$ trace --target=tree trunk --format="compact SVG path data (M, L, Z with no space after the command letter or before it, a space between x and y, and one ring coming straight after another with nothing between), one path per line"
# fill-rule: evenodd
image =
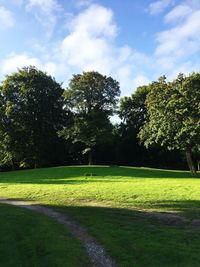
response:
M38 168L38 163L36 162L35 161L34 166L35 169Z
M92 150L91 149L88 153L88 165L92 165L93 164L92 160L93 160L92 154Z
M189 147L186 151L186 157L189 168L193 176L194 175L195 176L197 174L196 171L192 158L192 155L191 150Z
M200 160L198 160L197 163L198 167L198 171L200 171Z
M14 172L15 169L15 165L13 159L11 159L11 167Z

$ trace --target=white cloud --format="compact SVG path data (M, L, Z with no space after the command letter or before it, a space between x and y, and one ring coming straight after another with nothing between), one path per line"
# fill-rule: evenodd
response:
M74 0L74 5L79 8L88 7L91 3L92 5L92 1L94 0Z
M6 7L0 6L0 28L1 30L12 27L15 25L15 20L13 15L12 12L5 8Z
M33 12L35 16L35 17L40 24L43 25L46 31L48 37L50 37L52 34L54 30L55 26L57 22L57 15L62 9L60 5L58 4L57 0L28 0L28 2L26 5L26 10L29 12Z
M48 61L47 62L43 62L43 66L42 64L41 69L49 74L53 77L58 77L60 82L65 82L62 79L62 77L69 78L71 78L68 76L69 72L71 77L71 74L69 67L65 64L67 63L64 62ZM69 77L66 77L67 76Z
M156 45L154 53L151 58L152 63L152 67L155 71L154 72L157 77L164 74L170 79L174 78L179 72L183 72L187 74L193 71L200 71L200 65L195 58L195 56L200 50L200 19L199 21L200 13L200 2L195 0L186 1L182 1L182 3L175 6L163 17L163 21L165 24L165 28L168 27L167 29L160 32L156 34Z
M24 0L11 0L14 5L18 6L22 6L22 5L24 2Z
M11 54L1 62L1 74L8 74L24 66L33 65L45 71L55 77L59 82L64 82L64 86L66 86L73 73L80 73L83 71L97 71L105 75L111 76L120 82L122 95L126 95L131 94L138 85L142 85L149 80L144 71L140 71L151 65L147 56L134 50L128 45L119 46L115 43L118 32L118 28L115 22L112 10L101 5L93 4L81 9L77 15L70 16L68 20L68 34L57 44L47 43L49 44L36 43L35 40L31 40L32 52L38 56L33 56L28 53ZM43 11L40 10L40 5L42 1L37 0L32 0L27 7L32 13L33 8L39 10L48 14L52 14L53 10L48 5L43 7Z
M173 0L161 0L153 2L149 5L149 6L148 10L151 15L153 15L163 12L169 5L173 3Z
M71 27L71 32L82 32L87 34L91 36L97 37L100 36L113 37L116 35L117 29L116 25L113 20L113 14L112 10L99 5L91 5L90 7L86 9L73 19L70 25Z
M46 14L51 14L55 11L59 10L60 8L60 7L56 0L28 0L28 2L26 6L27 9L30 10L33 8L37 8L42 12Z
M58 52L66 62L70 65L82 70L97 70L103 72L109 73L110 69L112 51L111 42L112 38L116 35L117 28L113 20L113 15L111 10L106 8L99 5L93 5L86 9L74 18L72 20L70 23L70 34L65 37L62 42L59 48L58 47Z
M63 62L51 61L46 61L30 55L26 53L23 53L19 54L11 54L6 58L0 62L1 65L0 76L4 76L8 74L8 75L14 72L23 67L32 66L34 66L41 70L46 72L53 77L57 77L57 80L58 78L60 82L63 82L62 77L67 76L67 79L69 79L71 75L72 74L69 69L67 65ZM70 73L70 76L66 75Z
M171 80L175 79L179 73L183 73L187 75L191 73L192 72L199 72L200 70L200 65L199 63L195 63L189 60L187 61L185 61L180 64L177 64L175 68L171 69L171 71L168 75L168 79Z
M137 71L134 71L131 64L125 64L121 66L120 66L116 69L116 73L113 76L114 78L120 82L121 90L121 96L129 95L133 93L138 86L145 85L149 83L150 81L149 79L141 70L137 69Z
M72 73L94 70L106 75L110 75L121 83L122 95L131 94L137 86L148 84L152 79L156 79L161 75L166 74L169 78L174 77L181 71L186 73L199 69L200 64L193 64L189 57L195 54L200 48L200 8L196 5L194 0L192 5L185 1L180 5L175 6L163 17L163 21L169 28L157 34L156 39L157 44L155 52L152 56L148 56L135 50L128 45L118 46L115 43L118 32L117 26L115 22L112 10L101 5L93 4L79 12L79 14L70 18L68 26L69 32L57 47L56 52L51 50L52 56L52 60L42 64L44 69L57 77L65 74L65 85L68 78L70 78ZM167 6L174 5L174 1L157 1L151 14L163 11Z
M146 56L133 50L128 46L126 45L119 47L114 44L118 31L115 21L114 23L113 11L100 5L94 4L85 9L72 19L69 26L70 32L63 40L57 50L57 58L61 58L62 62L66 62L73 69L80 71L89 71L94 70L106 75L111 75L115 79L120 81L123 96L124 95L133 92L135 83L133 76L135 75L139 75L141 66L148 60ZM145 79L141 80L142 83Z
M166 31L159 33L157 37L158 45L154 56L149 57L133 49L127 45L119 46L115 43L118 32L118 28L115 22L112 10L101 5L91 4L87 8L81 9L77 15L70 16L68 20L68 34L57 44L48 43L43 46L42 43L35 43L35 40L31 42L32 48L38 56L33 56L28 53L11 54L7 58L0 62L2 67L1 74L8 74L24 66L33 65L45 71L56 78L59 82L64 82L64 86L66 86L73 73L79 73L83 71L98 71L103 74L111 76L120 82L122 94L124 96L132 93L138 86L146 84L153 79L150 75L153 73L157 78L160 74L166 73L162 71L172 72L176 64L175 56L172 52L174 48L172 44L177 44L174 34L169 39L170 32ZM29 4L25 7L32 12L33 9L42 14L47 14L47 22L50 17L55 16L54 11L60 9L54 0L42 2L45 0L29 0ZM172 31L177 27L184 27L182 22L168 31ZM171 52L168 53L170 45L172 45ZM184 34L179 33L181 39ZM189 63L185 68L189 69ZM183 21L187 22L189 17Z
M18 55L13 54L8 57L1 62L1 73L2 75L6 75L11 73L15 71L19 68L26 66L32 65L37 67L40 68L41 68L41 64L40 60L34 57L32 57L24 53L22 54L16 54Z
M132 88L137 88L138 86L145 85L149 84L151 81L145 76L147 75L140 73L142 74L138 74L133 80L133 85L134 87Z
M180 22L184 19L188 17L191 13L192 12L192 8L190 6L186 5L178 5L176 6L166 15L164 19L166 23L167 23L176 22L174 23Z
M157 45L156 51L156 55L159 56L167 56L165 55L173 56L178 59L179 58L183 58L191 55L198 51L200 48L200 19L199 21L200 14L200 10L196 10L198 11L193 11L182 23L168 30L159 33L157 37L158 47Z
M160 56L162 57L157 57L159 58L155 59L155 65L159 68L160 68L161 71L165 70L165 71L169 72L173 69L174 69L176 65L175 62L175 58L172 56Z

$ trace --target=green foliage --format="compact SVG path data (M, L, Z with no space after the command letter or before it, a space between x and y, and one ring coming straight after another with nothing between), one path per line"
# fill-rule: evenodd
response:
M122 120L118 127L117 134L119 139L117 148L118 150L118 158L119 164L137 165L145 164L145 166L148 166L149 162L156 161L154 160L156 152L152 150L152 149L148 151L144 146L140 144L137 136L139 131L140 127L144 125L146 119L147 113L145 102L148 94L151 88L152 87L148 86L142 86L138 87L134 93L130 96L121 98L120 102L119 115Z
M65 118L65 114L63 110L63 90L60 85L50 76L43 72L38 70L34 67L29 67L23 68L7 77L3 82L0 88L1 99L1 113L2 115L0 123L1 152L1 162L6 163L10 161L18 162L22 166L40 166L51 162L53 153L53 147L58 145L58 141L57 132L62 128Z
M86 162L86 156L89 163L112 164L157 166L167 168L185 168L185 162L178 150L183 150L187 148L187 159L191 162L191 151L198 151L199 147L199 74L193 74L188 77L181 75L173 82L167 83L164 76L158 81L146 86L141 86L129 97L121 98L118 114L122 120L120 124L112 125L110 117L117 112L117 104L119 99L120 91L118 82L97 72L85 72L73 76L66 91L50 76L32 66L21 69L6 78L0 85L0 169L10 167L24 167L51 166L69 164L81 164ZM139 136L144 143L148 150L138 142L138 131L142 127ZM165 148L176 150L171 152ZM178 156L178 162L174 161ZM159 148L160 144L164 148Z
M137 90L129 97L125 97L121 98L120 102L120 106L119 115L122 120L122 123L128 127L131 127L138 130L144 123L145 122L146 114L147 112L145 103L147 95L148 94L150 90L150 86L141 86L137 88Z
M76 113L81 114L79 113L87 114L93 111L102 111L108 115L112 115L116 106L120 94L119 83L110 77L104 76L97 72L91 71L93 72L84 72L81 74L74 75L69 84L69 86L65 92L65 102L68 108Z
M74 75L70 82L69 87L65 92L65 108L71 115L71 125L66 129L61 132L61 135L65 136L66 139L71 140L74 144L79 142L84 145L83 154L88 154L88 160L90 164L92 161L92 155L95 145L103 143L109 138L112 131L112 126L108 117L114 114L120 91L118 82L109 77L104 76L96 72L83 72L83 74Z
M154 143L158 143L171 149L179 149L184 150L188 147L192 148L200 144L200 73L194 73L187 77L179 75L177 79L172 82L168 83L164 79L152 84L152 89L147 98L148 120L143 129L141 130L140 135L141 139L144 140L145 145L148 146Z
M181 74L174 81L167 83L165 77L161 77L158 82L155 82L151 84L152 89L148 95L146 103L148 112L148 118L144 126L140 131L139 136L146 146L148 147L155 143L168 148L169 149L178 149L184 151L189 151L189 152L200 144L200 73L193 73L187 77Z

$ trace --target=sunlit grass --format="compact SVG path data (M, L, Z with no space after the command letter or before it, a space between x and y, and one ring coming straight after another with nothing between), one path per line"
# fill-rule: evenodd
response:
M186 215L193 215L198 216L198 202L200 199L200 179L196 178L192 178L189 172L173 171L150 169L122 167L120 168L114 167L71 167L49 168L44 169L9 172L0 174L0 197L23 198L33 200L48 204L61 205L73 205L78 206L87 205L105 207L103 206L147 209L165 211L173 211L182 212ZM190 208L188 211L188 204Z
M59 210L64 213L70 215L77 220L83 225L88 228L90 233L96 237L106 248L109 253L117 262L121 267L144 266L177 266L200 266L200 257L198 251L200 248L200 232L198 227L193 227L189 225L166 225L158 221L148 219L140 215L140 211L150 212L151 211L174 212L190 218L200 218L200 181L199 177L193 178L189 172L126 167L86 166L68 167L51 168L0 173L0 197L22 199L33 201L47 205Z

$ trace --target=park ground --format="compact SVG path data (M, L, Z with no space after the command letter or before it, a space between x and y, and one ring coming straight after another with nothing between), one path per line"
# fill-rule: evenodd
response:
M190 173L185 171L176 171L140 168L110 166L72 166L66 167L47 168L0 173L0 198L5 198L28 201L49 207L73 218L86 228L91 235L95 237L98 242L103 245L107 252L120 267L149 266L183 267L200 266L200 226L191 222L200 220L200 176L192 177ZM0 233L1 237L0 248L0 267L7 267L17 266L24 267L34 266L39 267L87 267L92 266L84 249L80 243L60 225L43 215L17 207L4 204L0 204ZM165 221L160 214L167 214ZM174 219L177 214L182 220Z

